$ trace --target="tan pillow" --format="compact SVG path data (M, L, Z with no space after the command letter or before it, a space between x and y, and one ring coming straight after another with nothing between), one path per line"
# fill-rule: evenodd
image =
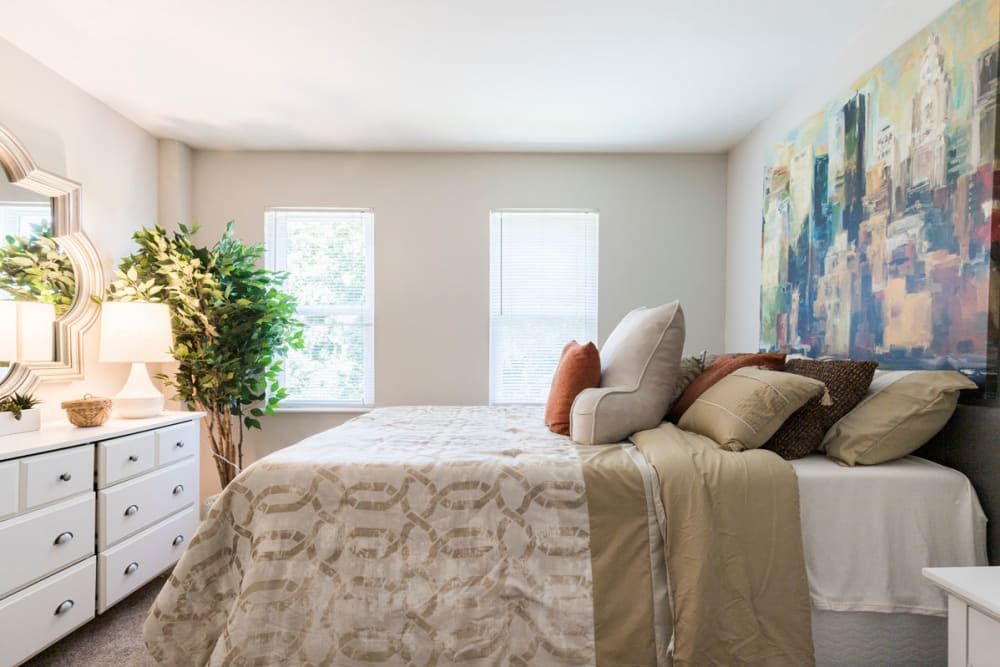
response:
M785 363L785 353L741 353L739 354L727 354L716 356L712 362L706 366L705 370L691 381L673 405L668 416L671 421L677 423L682 415L695 401L698 397L717 382L735 370L746 367L763 367L775 370L783 370Z
M577 395L571 410L571 438L582 444L618 443L637 431L654 428L660 424L667 409L677 380L685 333L683 312L678 301L652 308L639 308L627 314L613 331L600 351L602 372L600 388L585 389Z
M865 398L852 410L829 429L822 443L827 455L846 465L864 464L869 465L898 459L915 451L940 431L954 412L961 390L978 388L976 384L956 371L890 371L876 375Z
M767 442L790 416L812 398L825 394L825 385L819 380L789 373L758 368L741 368L727 375L702 393L684 413L678 424L680 428L709 437L725 449L736 451L758 448Z

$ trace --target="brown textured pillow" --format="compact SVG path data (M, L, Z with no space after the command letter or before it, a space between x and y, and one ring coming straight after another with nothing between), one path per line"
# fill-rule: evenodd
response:
M557 368L554 374L545 412L545 424L553 432L565 435L570 435L570 420L572 404L577 395L585 389L599 387L601 379L601 365L598 348L591 342L582 345L573 340L564 346Z
M789 460L801 458L818 450L825 434L838 420L849 412L860 402L867 392L878 364L873 361L834 360L820 361L805 359L791 359L786 362L784 371L819 380L825 384L831 399L831 405L823 405L818 397L811 400L789 417L782 426L764 446Z
M785 362L785 353L749 353L747 354L736 354L720 355L699 375L690 383L674 405L669 414L670 420L676 423L687 409L707 390L717 382L731 373L741 368L752 367L759 367L769 370L783 370Z

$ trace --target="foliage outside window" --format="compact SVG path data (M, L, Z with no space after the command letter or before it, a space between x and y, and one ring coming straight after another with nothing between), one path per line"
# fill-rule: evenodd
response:
M298 317L304 324L302 349L290 350L285 362L283 383L288 393L281 407L297 408L352 407L371 405L374 401L373 305L373 212L362 209L324 209L274 208L266 211L267 267L286 275L285 288L296 300Z

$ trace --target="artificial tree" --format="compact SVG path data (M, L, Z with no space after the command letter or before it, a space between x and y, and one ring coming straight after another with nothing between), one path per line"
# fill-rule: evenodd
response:
M120 261L116 280L109 286L108 299L167 302L171 310L177 373L158 376L176 392L176 398L206 413L207 428L221 485L225 487L243 468L244 429L261 429L260 416L272 413L286 392L280 385L281 362L289 350L302 348L302 325L295 317L295 300L281 288L286 275L259 267L265 248L258 244L245 244L235 237L231 221L220 240L211 247L197 246L193 239L198 228L181 225L176 233L169 233L160 226L141 229L132 236L140 249Z

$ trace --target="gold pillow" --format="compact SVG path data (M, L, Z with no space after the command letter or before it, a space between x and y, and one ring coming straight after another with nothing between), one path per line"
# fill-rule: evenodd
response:
M720 380L699 396L692 406L685 411L678 424L680 428L709 437L725 449L736 451L758 448L765 444L791 415L811 399L826 393L825 385L819 380L791 373L749 367L736 370Z
M877 373L867 394L857 406L832 426L824 438L821 448L825 448L826 454L841 463L851 466L858 464L870 465L898 459L915 451L929 440L943 428L954 412L961 390L978 388L976 384L956 371L891 371Z

